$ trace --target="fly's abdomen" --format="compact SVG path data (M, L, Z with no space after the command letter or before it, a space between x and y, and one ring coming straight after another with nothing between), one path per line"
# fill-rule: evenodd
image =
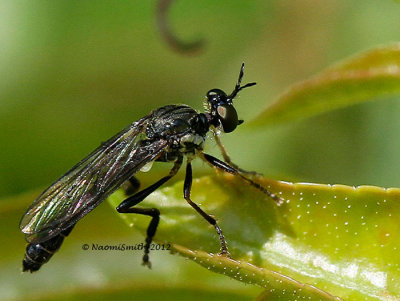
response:
M39 243L31 243L27 245L23 262L23 272L27 271L34 272L40 269L41 266L50 260L54 253L59 249L62 244L64 239L71 231L73 226L62 232L56 236L46 241Z

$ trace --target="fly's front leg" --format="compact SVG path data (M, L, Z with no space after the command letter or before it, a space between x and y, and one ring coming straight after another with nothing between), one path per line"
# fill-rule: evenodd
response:
M247 171L242 169L232 162L226 150L219 137L219 136L215 130L211 131L213 132L214 138L220 150L225 161L229 165L233 167L238 171L244 174L246 174L252 176L261 176L263 175L259 173L254 171Z
M192 171L191 164L189 161L187 164L184 185L184 197L187 202L206 220L212 225L214 226L219 236L220 241L221 245L221 254L230 257L228 250L226 241L221 229L218 225L215 219L206 213L196 204L192 201L190 197L191 193L192 179Z
M147 233L145 241L144 253L143 260L143 265L147 265L151 269L151 264L149 260L150 245L155 234L158 226L159 222L160 211L156 208L132 208L141 202L149 195L157 189L175 175L179 169L182 163L182 158L178 158L173 167L169 173L169 175L164 177L155 183L143 190L128 198L122 202L120 204L116 209L119 213L135 213L145 215L152 217L152 219L147 229Z
M202 159L209 163L213 166L224 171L238 176L245 181L254 187L261 191L274 200L277 204L278 205L282 205L284 201L284 199L283 199L277 195L271 192L264 187L250 179L244 176L243 175L240 171L224 162L210 155L203 153L201 153L201 155Z

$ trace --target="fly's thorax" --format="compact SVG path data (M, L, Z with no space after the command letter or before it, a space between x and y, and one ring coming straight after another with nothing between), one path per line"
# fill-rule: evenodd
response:
M199 124L199 119L198 115L201 115L190 107L185 105L169 105L158 109L152 112L151 117L146 127L146 136L151 139L166 139L172 136L179 136L194 131L192 130L198 131Z
M185 154L190 153L194 153L196 149L197 150L203 150L205 140L205 136L200 135L196 133L188 133L180 138L179 141L179 151Z
M203 150L204 145L206 138L205 136L194 133L187 133L182 135L171 136L168 142L168 146L164 152L160 156L156 161L167 162L174 162L179 158L183 156L193 158L198 150Z
M181 135L171 136L169 140L169 146L165 153L167 161L172 161L179 157L183 155L187 156L195 154L197 150L203 150L204 144L207 136L200 135L194 132L189 132Z
M146 127L146 134L147 138L153 140L160 139L167 140L171 149L178 150L185 152L197 149L201 149L204 143L205 137L209 129L209 123L207 118L204 114L196 112L193 108L185 105L170 105L158 109L152 112L152 115Z
M167 147L165 150L157 160L159 161L168 162L175 160L183 155L187 156L194 155L197 150L202 150L210 125L206 115L202 113L199 113L191 107L184 105L170 105L158 109L152 112L149 120L145 128L146 140L152 142L150 141L162 140L167 141Z

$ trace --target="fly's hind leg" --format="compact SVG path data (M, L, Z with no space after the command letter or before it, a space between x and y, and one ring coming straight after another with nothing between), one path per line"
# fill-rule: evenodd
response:
M155 234L158 226L159 222L160 211L156 208L132 208L141 202L149 195L157 189L175 175L179 169L182 163L182 158L178 158L174 165L169 174L150 186L138 192L132 196L123 201L119 205L116 209L119 213L133 213L150 216L152 218L147 229L147 232L145 241L143 261L142 265L146 265L151 269L151 264L149 260L150 245Z
M124 191L126 196L128 196L132 195L138 191L140 187L140 181L134 176L132 176L129 180L124 183L122 187Z
M254 171L249 171L241 169L241 168L231 161L231 159L227 152L218 135L214 129L213 131L214 139L218 146L224 159L227 164L233 167L238 171L244 174L251 176L262 176L262 174Z
M187 164L184 185L184 197L187 202L208 222L215 227L216 230L219 236L220 241L221 245L221 254L230 257L228 250L226 241L221 229L217 223L217 221L212 217L206 213L196 204L192 201L190 195L191 195L192 177L192 171L191 164L189 161Z
M159 219L160 213L158 209L156 208L120 208L120 206L118 206L117 210L121 213L135 213L145 215L152 217L151 221L147 229L147 233L145 241L143 260L142 264L147 266L151 269L151 263L149 260L150 245L155 234L159 223ZM139 202L141 201L140 199Z

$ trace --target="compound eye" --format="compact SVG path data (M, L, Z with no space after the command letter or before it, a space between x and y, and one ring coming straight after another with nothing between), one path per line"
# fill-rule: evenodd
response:
M221 102L226 101L227 96L225 92L219 89L213 89L207 92L207 98L210 103L214 104L218 104Z
M239 124L238 117L237 113L235 109L232 105L224 104L223 105L219 105L217 108L217 112L224 132L227 133L232 132L237 126Z

